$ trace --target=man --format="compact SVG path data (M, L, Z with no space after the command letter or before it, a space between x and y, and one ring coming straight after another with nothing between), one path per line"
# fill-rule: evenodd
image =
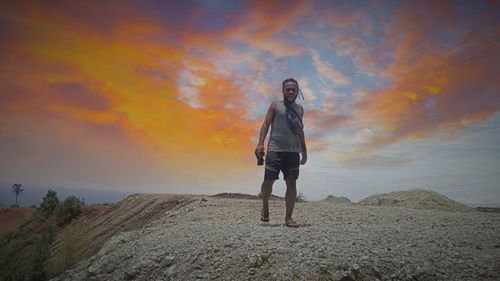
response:
M275 180L279 179L279 171L282 171L287 188L285 196L286 213L285 216L285 225L289 227L298 227L299 225L292 219L292 215L297 195L296 184L299 173L299 166L305 164L307 160L307 152L304 133L301 129L296 135L288 123L287 116L287 109L299 115L301 121L304 114L303 107L295 102L299 92L299 86L297 80L290 78L283 81L282 85L283 101L276 100L271 103L260 131L260 138L255 152L258 157L264 155L264 143L270 124L271 126L271 132L268 144L265 162L265 171L264 180L261 187L261 194L263 202L261 213L261 221L269 222L269 206L268 202ZM303 153L301 161L299 153Z

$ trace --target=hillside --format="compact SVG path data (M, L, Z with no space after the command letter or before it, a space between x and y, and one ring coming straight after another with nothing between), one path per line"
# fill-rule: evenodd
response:
M450 199L443 195L433 191L418 188L414 189L372 195L358 202L357 205L368 206L394 206L421 209L432 209L454 211L473 211L474 209Z
M98 225L104 228L110 222L108 229L112 234L97 252L54 280L279 280L340 280L345 281L368 280L498 280L500 276L500 213L458 212L386 207L382 205L377 207L316 202L297 203L293 217L303 226L296 229L283 227L284 201L270 201L270 223L262 223L258 220L261 201L252 199L237 199L197 196L187 196L181 200L163 195L135 195L118 204L113 215L109 213L86 218L101 221ZM180 201L175 207L165 210L146 209L150 203ZM140 227L126 228L131 219L138 218L134 223L140 223L142 215L152 219Z
M352 205L353 203L346 197L338 197L333 195L329 195L324 199L322 201L333 203L336 204L345 204Z
M0 209L0 237L1 237L9 232L14 231L29 219L35 210L34 208L6 208L4 209Z
M101 206L86 206L84 213L76 221L71 224L72 227L80 232L83 239L88 242L82 250L82 257L87 257L95 254L109 238L119 233L141 229L151 222L164 216L165 212L182 207L196 200L200 196L182 195L162 195L140 194L133 194L116 204ZM54 253L60 245L62 240L65 236L64 229L57 238L53 249Z

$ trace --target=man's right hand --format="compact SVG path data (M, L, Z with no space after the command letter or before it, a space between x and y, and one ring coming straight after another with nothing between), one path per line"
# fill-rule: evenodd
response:
M263 157L265 153L264 152L264 145L261 144L257 145L257 146L255 150L255 154L258 158L259 156Z
M259 144L255 150L255 155L258 161L258 165L263 165L263 158L265 153L264 152L264 146Z

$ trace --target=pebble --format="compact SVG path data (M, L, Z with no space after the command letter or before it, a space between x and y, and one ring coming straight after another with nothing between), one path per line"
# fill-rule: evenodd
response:
M168 257L164 257L162 262L162 266L165 267L169 267L174 262L175 258L176 257L170 256L166 256Z

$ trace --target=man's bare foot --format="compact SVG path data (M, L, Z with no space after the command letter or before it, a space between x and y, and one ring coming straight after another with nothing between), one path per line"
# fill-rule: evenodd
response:
M269 209L264 207L262 207L261 212L261 216L260 220L263 222L269 222Z
M285 221L285 225L288 227L297 228L299 227L299 224L294 221L292 220L294 219L289 219Z

